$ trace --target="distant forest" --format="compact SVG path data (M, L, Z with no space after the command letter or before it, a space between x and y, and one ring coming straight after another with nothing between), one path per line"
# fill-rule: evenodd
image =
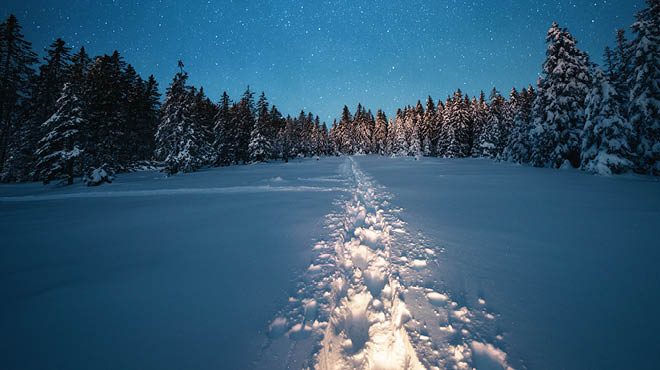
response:
M155 77L142 78L117 52L91 58L83 47L75 53L59 38L48 47L42 64L24 37L17 18L11 14L0 26L0 180L4 182L38 181L71 184L79 177L90 185L109 181L113 174L156 165L170 174L195 171L205 166L222 166L305 157L365 154L404 156L430 156L450 158L481 157L554 168L570 167L601 174L632 172L660 176L660 0L647 0L647 7L636 14L629 40L624 30L617 31L615 47L604 49L604 67L593 63L568 30L554 23L547 33L547 56L537 85L511 89L507 97L495 89L472 98L458 90L442 102L429 98L398 110L392 119L379 109L375 114L360 104L354 113L345 106L339 120L328 126L311 113L283 117L275 106L271 106L263 92L258 97L248 88L238 100L232 100L225 92L215 104L202 89L189 85L183 62L162 99Z

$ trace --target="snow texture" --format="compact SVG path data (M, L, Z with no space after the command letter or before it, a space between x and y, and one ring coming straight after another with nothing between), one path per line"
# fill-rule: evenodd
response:
M0 185L0 275L0 324L3 367L27 369L148 368L175 369L257 368L396 369L653 368L659 361L653 338L660 328L654 309L660 302L658 290L656 227L660 222L660 183L641 176L598 177L574 170L554 171L475 159L395 158L360 156L218 168L169 178L156 170L124 174L100 188L31 184Z

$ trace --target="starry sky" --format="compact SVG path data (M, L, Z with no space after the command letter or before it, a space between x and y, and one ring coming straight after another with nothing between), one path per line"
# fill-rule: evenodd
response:
M353 111L358 102L375 111L380 107L390 116L399 108L430 95L438 101L459 87L471 96L495 86L507 95L513 86L520 88L536 82L545 54L544 38L553 21L568 29L597 63L601 61L604 46L613 45L616 28L628 28L636 12L645 7L645 0L570 0L554 1L532 0L426 0L336 0L332 1L276 0L230 1L200 0L66 0L4 0L0 6L0 14L5 20L10 12L18 17L27 40L43 55L43 49L59 36L76 49L83 45L90 55L110 54L115 48L144 78L153 73L164 91L177 71L177 60L183 60L192 85L203 87L212 100L217 101L224 90L237 100L248 85L258 93L262 92L285 114L297 115L301 109L316 114L329 123L340 114L345 103Z

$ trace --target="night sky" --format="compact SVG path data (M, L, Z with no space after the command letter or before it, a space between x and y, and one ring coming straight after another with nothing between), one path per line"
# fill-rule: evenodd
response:
M248 85L257 92L265 91L268 98L285 114L296 115L302 108L329 122L340 114L344 104L354 110L358 102L373 110L383 108L390 116L399 107L414 103L430 94L435 99L443 99L458 87L471 96L495 86L507 95L513 85L519 88L536 82L545 54L544 37L553 20L568 29L597 63L601 61L604 46L613 45L616 28L628 28L636 12L645 6L644 0L575 0L553 1L526 0L470 1L393 1L294 1L271 0L245 1L76 0L62 1L4 0L0 6L3 20L11 13L16 14L35 50L39 52L59 36L76 49L84 45L90 55L109 54L116 49L145 77L153 73L164 91L177 70L177 60L182 58L193 85L203 87L212 100L217 101L224 89L236 100Z

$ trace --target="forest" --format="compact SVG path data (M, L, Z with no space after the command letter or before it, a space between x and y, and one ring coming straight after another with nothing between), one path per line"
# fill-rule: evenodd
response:
M660 0L647 0L647 7L636 14L629 33L619 29L612 46L604 49L603 67L595 64L568 30L554 22L546 35L546 57L537 86L513 87L506 96L495 88L471 97L458 90L442 101L429 97L400 109L389 119L381 109L375 113L359 104L354 113L345 105L339 120L328 125L309 111L286 117L261 93L258 97L249 88L235 101L225 93L214 103L202 89L190 85L184 63L162 96L154 76L144 78L116 51L109 55L90 57L83 47L75 52L59 37L48 47L42 62L22 34L18 19L12 14L0 25L0 181L5 182L43 181L72 184L77 177L92 186L111 180L114 174L149 167L161 167L169 174L191 172L207 166L222 166L305 157L368 154L392 156L431 156L447 158L481 157L551 168L577 168L602 175L631 173L660 176Z

